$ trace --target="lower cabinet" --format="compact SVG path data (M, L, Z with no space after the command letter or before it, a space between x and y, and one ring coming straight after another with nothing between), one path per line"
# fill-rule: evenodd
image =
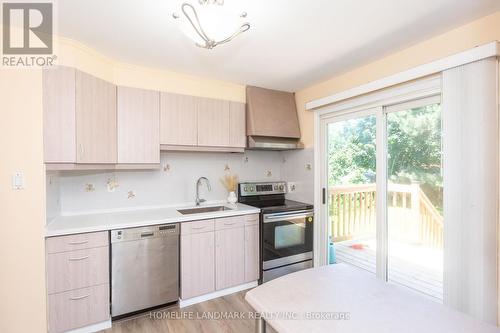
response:
M186 299L215 291L215 268L214 243L213 220L209 220L208 224L212 224L211 228L206 226L202 229L189 229L187 235L185 224L196 223L198 222L188 222L181 224L181 298ZM202 221L207 225L206 221ZM202 230L206 228L208 231Z
M108 231L100 232L47 238L46 244L48 310L48 332L53 333L63 332L103 322L110 319L109 294L109 242Z
M215 250L216 264L216 289L218 290L223 289L241 284L245 282L245 247L244 245L245 229L243 224L237 224L237 226L229 229L218 230L215 232L216 244Z
M260 268L259 245L259 230L258 219L256 225L246 225L245 228L245 282L251 282L259 279L260 275Z
M109 311L109 285L105 284L91 287L78 289L60 293L48 295L49 327L49 332L61 332L90 325L108 320L110 316Z
M181 299L187 299L250 282L259 280L259 214L254 214L207 220L181 223Z

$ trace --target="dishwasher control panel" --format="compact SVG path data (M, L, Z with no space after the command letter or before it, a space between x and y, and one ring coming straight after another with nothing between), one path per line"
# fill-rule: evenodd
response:
M117 230L111 230L111 243L114 243L124 241L128 241L139 240L143 239L164 237L178 235L179 233L179 227L178 223L169 224L163 225L134 228L119 229Z
M159 233L163 235L168 234L173 234L177 233L177 226L175 225L164 225L159 227Z

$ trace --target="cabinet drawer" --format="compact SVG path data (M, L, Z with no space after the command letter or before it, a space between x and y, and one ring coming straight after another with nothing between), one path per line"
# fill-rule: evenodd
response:
M109 319L109 284L105 284L88 288L84 288L56 294L49 295L48 299L49 323L49 332L54 333L61 332L105 321Z
M245 226L258 225L259 223L259 214L253 214L249 215L245 215Z
M109 283L109 248L106 246L96 248L51 254L47 255L47 285L48 293L50 294L102 284Z
M46 239L46 250L48 254L69 251L78 250L96 247L107 246L109 241L108 238L108 234L107 230L102 232L88 233L71 235L54 237L50 237Z
M240 227L244 227L245 223L245 216L232 216L234 217L229 217L216 219L215 224L215 229L218 230L228 229L233 228Z
M208 220L201 220L190 222L185 222L181 223L181 235L200 233L205 232L214 231L214 222L213 218Z

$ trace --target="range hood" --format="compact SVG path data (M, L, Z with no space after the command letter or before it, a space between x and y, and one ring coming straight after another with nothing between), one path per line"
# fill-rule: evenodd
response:
M300 141L301 136L294 93L273 90L257 87L247 86L246 91L247 125L248 146L247 149L272 150L285 150L302 149L303 145Z

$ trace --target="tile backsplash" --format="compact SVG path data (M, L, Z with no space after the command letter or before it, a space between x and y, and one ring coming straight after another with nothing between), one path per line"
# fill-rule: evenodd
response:
M286 180L298 182L297 193L290 193L290 199L312 202L312 191L301 187L312 185L313 170L307 170L306 165L312 162L312 149L297 152L248 151L244 154L226 153L171 152L161 153L161 166L160 170L106 171L68 171L47 173L47 215L49 219L59 214L70 214L96 211L139 207L171 205L189 203L195 201L196 180L203 175L210 180L212 190L208 191L205 185L201 185L200 196L208 200L224 200L228 194L221 181L222 177L227 174L238 174L240 181L271 181ZM287 179L288 175L294 179Z
M314 148L308 148L302 150L288 151L283 153L284 163L281 172L281 176L285 181L295 183L295 190L288 193L286 198L293 200L314 204L314 168L313 164L314 160Z

